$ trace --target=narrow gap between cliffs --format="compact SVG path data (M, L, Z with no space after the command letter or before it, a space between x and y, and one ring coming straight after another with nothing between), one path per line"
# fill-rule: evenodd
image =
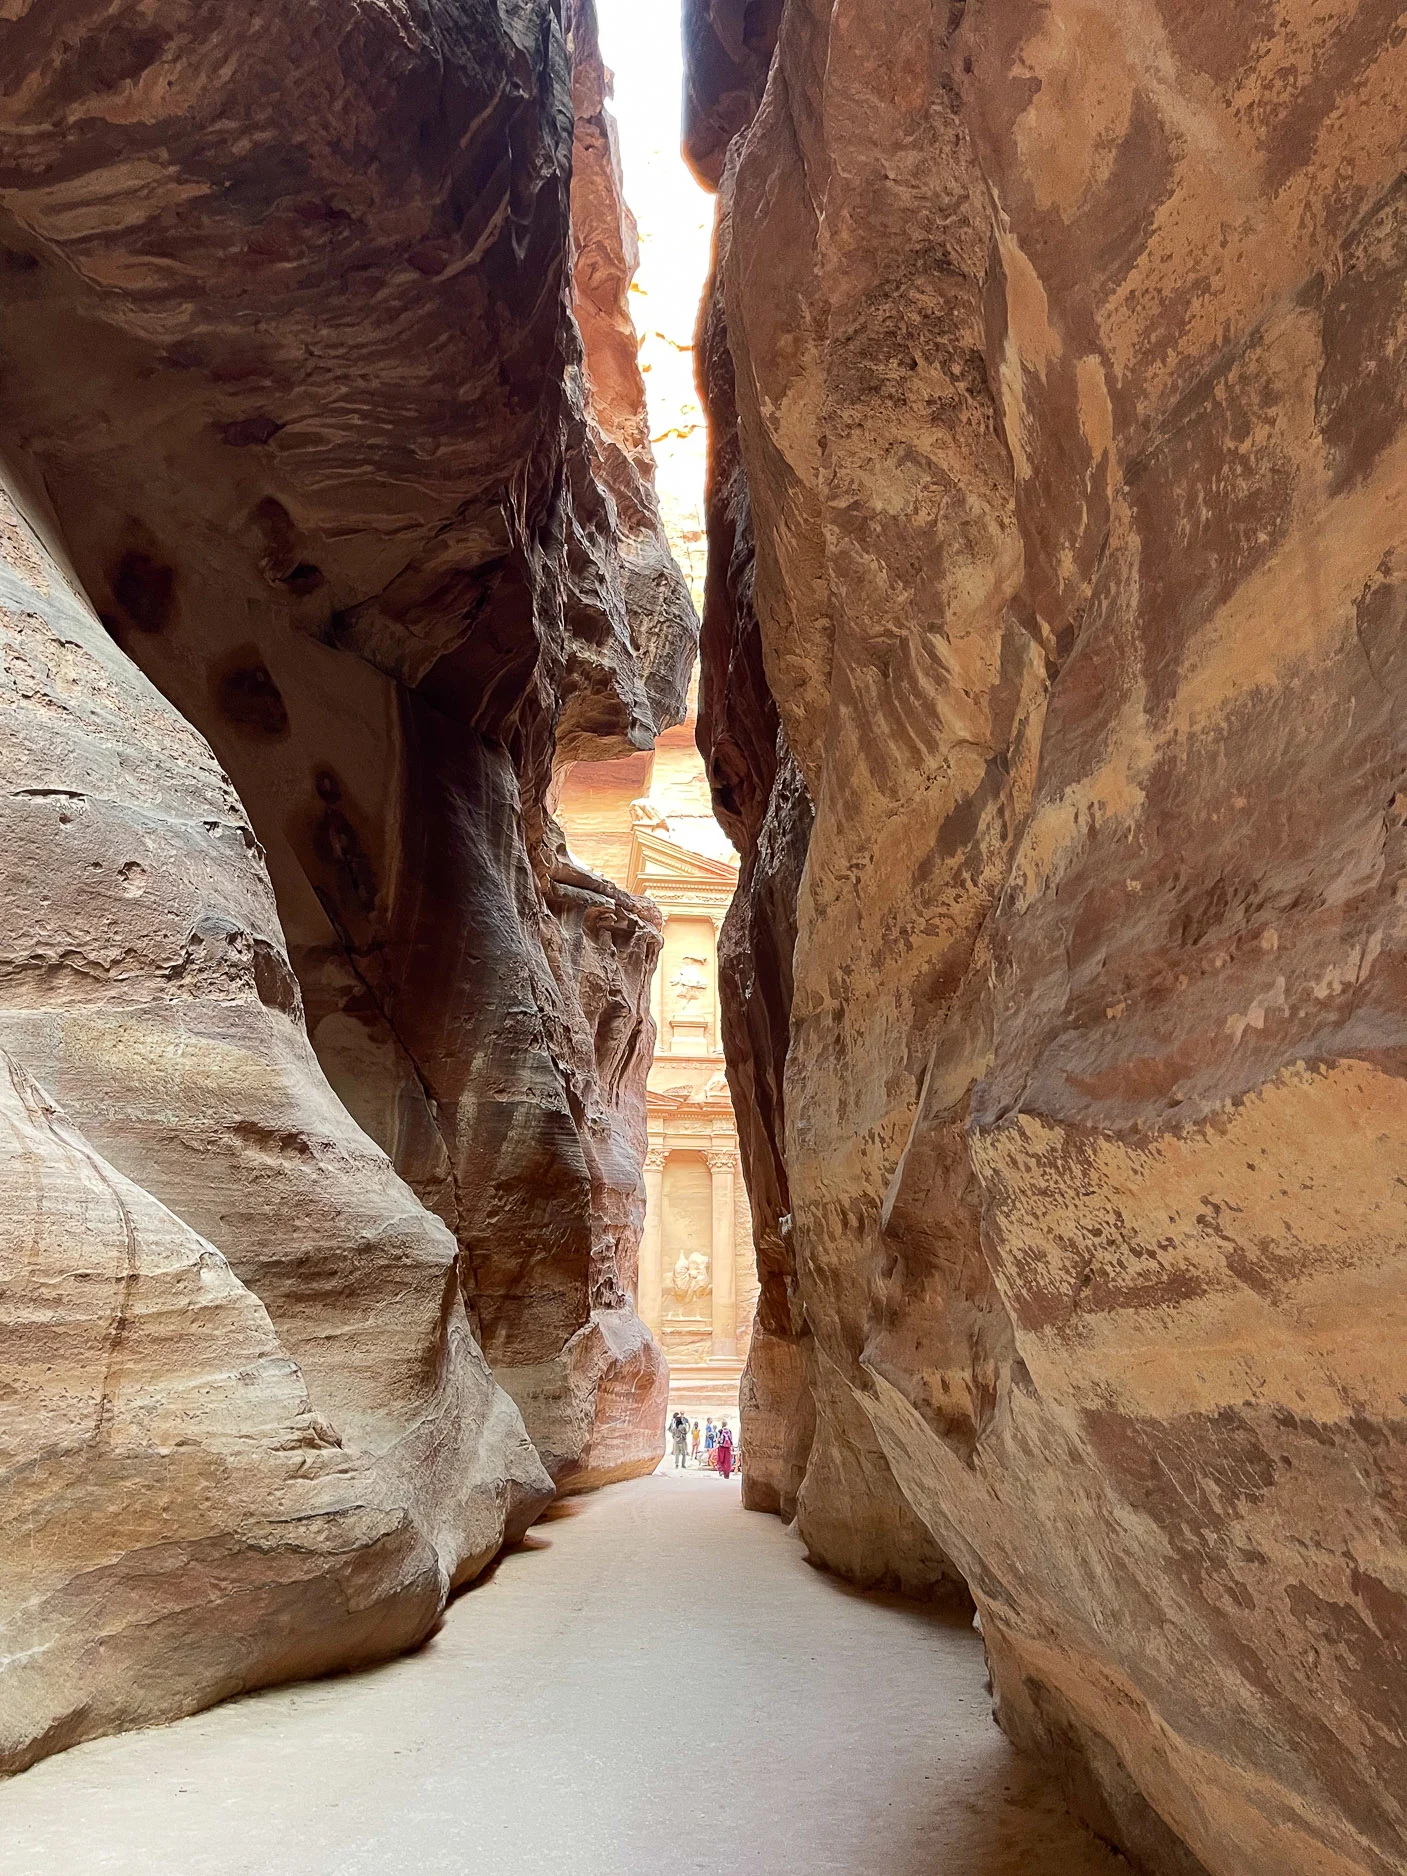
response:
M664 1348L671 1370L669 1417L680 1411L700 1433L698 1465L707 1465L710 1423L737 1435L739 1385L755 1312L758 1281L735 1122L724 1070L718 979L719 935L737 880L738 856L713 815L705 767L695 742L698 675L695 670L686 720L660 734L653 749L612 760L566 762L557 774L553 808L573 854L587 869L652 902L659 915L661 948L651 988L654 1054L649 1080L644 1224L636 1296L639 1313ZM711 261L714 202L690 173L680 151L682 77L679 6L598 0L600 46L612 80L626 203L636 222L639 263L629 294L647 403L660 509L670 547L702 612L705 559L706 421L695 379L692 336Z

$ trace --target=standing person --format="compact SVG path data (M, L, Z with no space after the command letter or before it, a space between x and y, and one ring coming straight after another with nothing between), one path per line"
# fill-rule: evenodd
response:
M670 1423L671 1429L675 1469L683 1469L686 1463L687 1451L688 1423L682 1412L676 1410Z
M726 1421L723 1421L719 1434L716 1449L718 1470L726 1480L732 1475L734 1451L732 1435Z
M697 1465L699 1461L701 1438L701 1433L698 1421L692 1424L691 1436L692 1454L693 1461Z
M704 1461L705 1467L713 1467L715 1463L714 1452L716 1441L716 1433L711 1416L706 1421L704 1437Z

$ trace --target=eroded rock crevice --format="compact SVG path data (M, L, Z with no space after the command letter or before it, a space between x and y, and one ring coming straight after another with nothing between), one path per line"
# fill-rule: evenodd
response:
M8 1547L0 1630L0 1768L99 1732L177 1715L248 1686L375 1658L418 1641L441 1609L553 1496L653 1468L663 1426L665 1365L634 1310L656 913L571 864L545 806L554 759L620 755L682 718L697 622L660 527L625 298L634 259L589 3L249 9L82 0L0 21L3 286L3 791L10 893L0 974L0 1029L14 1147L3 1249L5 1366L20 1378L4 1432L7 1521L34 1541Z
M713 428L701 739L721 814L745 853L727 956L730 1073L748 1164L765 1290L744 1401L751 1502L797 1516L812 1555L855 1580L938 1590L960 1575L980 1609L1003 1725L1056 1769L1094 1826L1153 1871L1402 1871L1404 1601L1400 1159L1402 718L1396 673L1403 462L1401 31L1371 6L1330 6L1307 37L1293 11L1000 4L695 4L687 8L690 150L701 178L720 189L717 267L700 333Z

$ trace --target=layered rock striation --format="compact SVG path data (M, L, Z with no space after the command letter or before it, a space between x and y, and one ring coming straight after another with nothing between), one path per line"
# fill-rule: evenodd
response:
M681 714L696 625L654 513L647 439L617 464L624 387L595 395L572 300L583 306L583 253L614 254L622 297L631 267L589 7L433 3L403 17L355 0L313 10L85 0L0 21L0 290L5 308L0 445L9 462L0 528L6 917L0 971L0 1089L17 1150L0 1254L0 1322L19 1407L5 1422L6 1523L35 1541L8 1545L0 1636L0 1769L111 1727L172 1716L244 1687L403 1648L553 1495L654 1466L663 1418L664 1362L633 1310L655 918L649 907L575 867L544 807L553 761L641 748Z
M720 808L744 838L746 886L731 934L729 1042L765 1279L743 1445L767 1458L756 1501L796 1510L813 1555L865 1581L964 1578L981 1612L1003 1724L1062 1771L1087 1815L1150 1871L1381 1876L1407 1868L1402 1704L1407 1642L1401 1153L1405 922L1402 524L1407 495L1407 215L1396 114L1407 44L1380 8L1266 9L788 1L767 79L725 158L694 148L702 175L722 177L718 271L701 335L715 434L701 732ZM700 117L725 123L741 89L697 61Z

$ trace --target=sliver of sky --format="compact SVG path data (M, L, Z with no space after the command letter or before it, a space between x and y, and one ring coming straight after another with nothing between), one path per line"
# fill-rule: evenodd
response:
M682 70L679 0L597 0L602 56L614 79L613 107L619 126L625 195L639 228L640 264L631 298L649 407L662 512L678 556L696 582L702 575L702 519L706 434L694 380L692 343L699 303L709 268L714 199L696 183L681 156Z

